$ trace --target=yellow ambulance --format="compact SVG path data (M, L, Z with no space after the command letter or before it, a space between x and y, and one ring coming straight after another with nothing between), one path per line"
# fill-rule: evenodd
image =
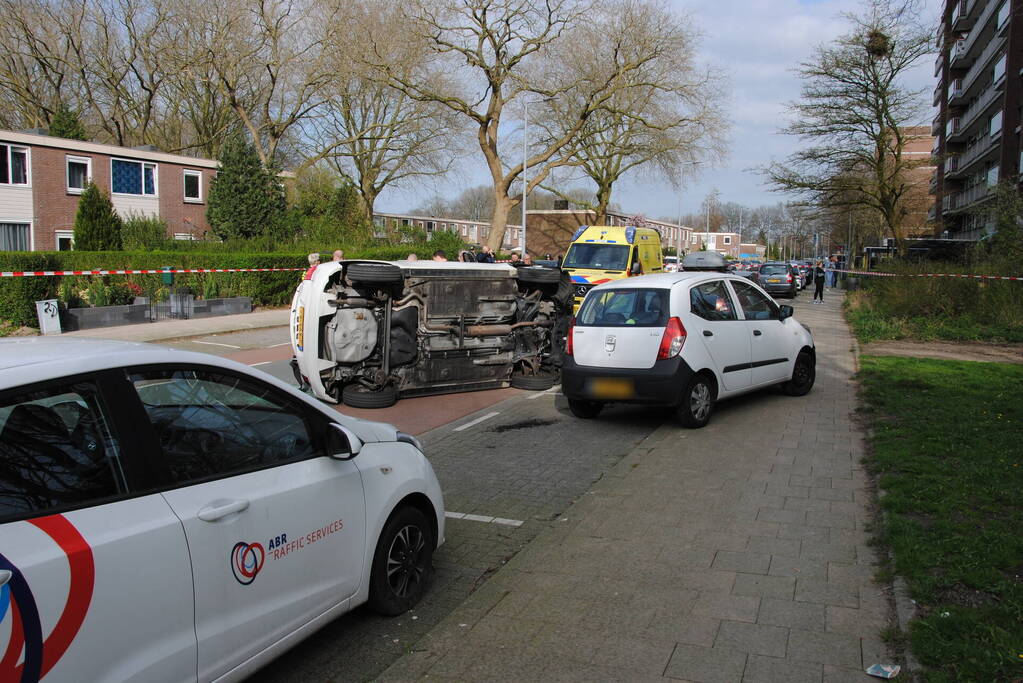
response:
M562 263L563 270L569 274L575 290L574 313L578 308L587 291L595 285L632 276L663 272L663 262L660 235L655 229L632 226L581 226L574 234L571 243Z

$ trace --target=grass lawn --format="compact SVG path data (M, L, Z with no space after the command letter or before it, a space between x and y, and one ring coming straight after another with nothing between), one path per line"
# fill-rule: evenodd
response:
M1009 681L1023 677L1023 365L864 356L860 371L866 417L873 432L868 467L879 476L885 518L879 538L894 551L894 572L906 578L919 615L910 625L909 647L925 667L927 681Z
M859 342L864 343L886 340L913 339L925 341L982 341L1016 343L1023 342L1023 327L1018 325L981 323L967 316L897 316L888 314L873 308L862 307L848 310L846 316L852 330Z

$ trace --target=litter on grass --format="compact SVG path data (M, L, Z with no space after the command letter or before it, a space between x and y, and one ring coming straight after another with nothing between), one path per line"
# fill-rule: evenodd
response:
M874 664L865 670L867 674L878 678L889 679L896 677L900 673L901 669L900 665L884 664Z

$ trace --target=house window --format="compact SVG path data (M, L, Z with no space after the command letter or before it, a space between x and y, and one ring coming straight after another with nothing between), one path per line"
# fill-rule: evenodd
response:
M112 187L112 192L118 194L126 194L146 196L156 196L156 164L152 163L114 159L111 161Z
M67 231L60 230L55 231L56 247L58 251L69 251L73 250L73 231Z
M188 170L184 170L183 183L184 181L184 200L187 202L202 202L202 174L200 171Z
M9 145L0 145L0 184L17 185L28 185L28 148L20 147Z
M80 194L91 180L92 176L91 171L91 158L86 157L66 156L66 168L67 190L68 194Z
M723 243L726 245L730 245L731 243L731 238L726 236L727 237L723 237Z
M30 251L30 224L26 223L0 223L0 251Z

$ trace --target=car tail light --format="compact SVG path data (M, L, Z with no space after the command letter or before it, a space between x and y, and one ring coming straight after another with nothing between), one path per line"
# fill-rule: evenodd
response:
M566 350L565 352L567 356L573 356L573 338L575 323L575 317L573 316L570 321L568 332L566 340Z
M786 281L789 283L793 282L792 281L792 277L791 273L790 273L786 275Z
M686 339L687 333L681 321L678 317L671 317L668 321L661 339L658 351L657 359L659 360L671 358L679 354L682 349Z

